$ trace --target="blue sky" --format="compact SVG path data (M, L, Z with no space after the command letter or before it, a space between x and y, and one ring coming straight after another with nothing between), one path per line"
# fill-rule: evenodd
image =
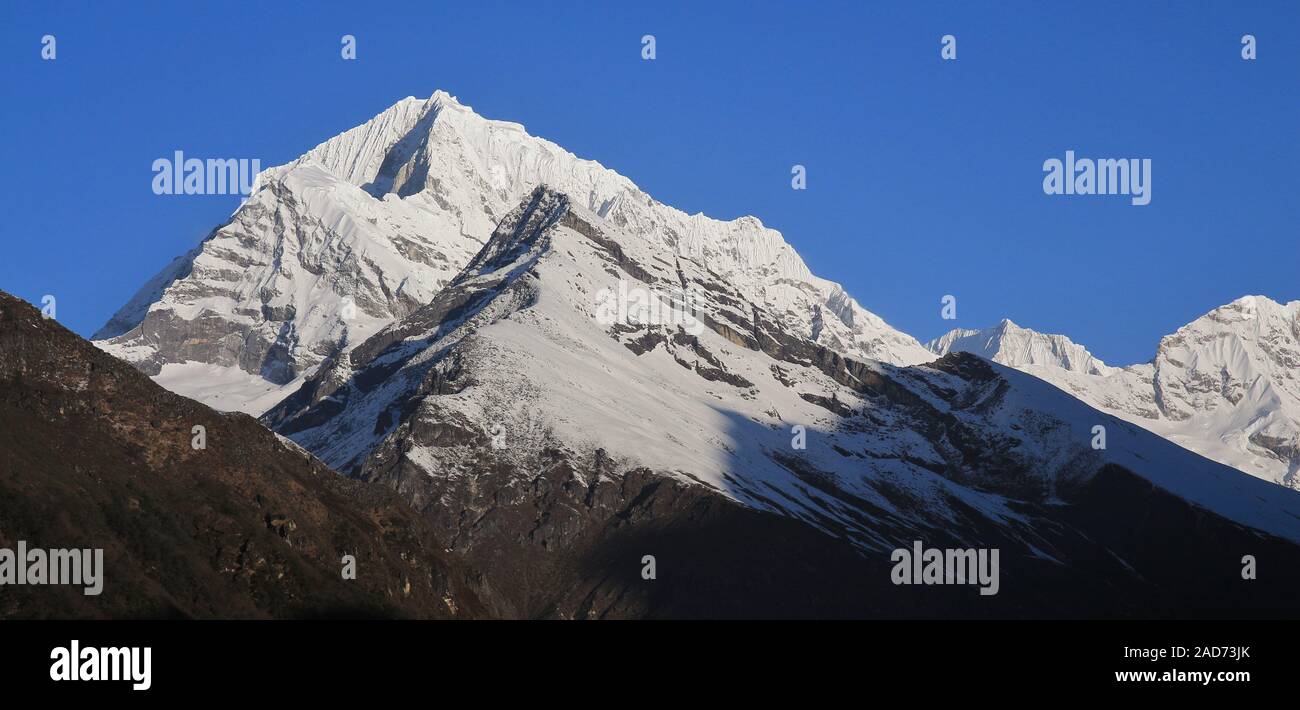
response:
M0 288L35 302L54 293L60 321L87 336L168 261L193 246L238 205L231 196L154 196L151 163L179 149L194 157L260 157L264 168L284 162L405 97L446 89L486 117L507 119L628 176L664 203L722 218L751 214L783 232L817 274L841 282L869 309L924 341L956 326L982 328L1006 316L1027 327L1067 334L1113 365L1149 360L1159 337L1214 307L1246 294L1299 299L1300 149L1300 2L994 2L698 3L512 3L478 1L459 3L83 3L4 3L0 10L0 99L5 157L0 186L4 248L0 255ZM1152 159L1152 204L1138 207L1121 196L1046 196L1042 189L1042 162L1071 148L1082 157ZM940 60L940 36L957 36L958 60ZM340 59L340 36L357 37L358 60ZM1258 38L1258 60L1242 61L1240 36ZM793 164L807 166L808 190L790 189ZM941 297L957 296L957 321L940 319ZM57 60L41 60L41 36L57 37ZM641 60L641 36L656 36L657 59Z

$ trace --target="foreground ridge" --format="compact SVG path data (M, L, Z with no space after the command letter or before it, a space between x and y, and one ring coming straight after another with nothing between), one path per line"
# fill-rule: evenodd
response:
M136 370L104 353L18 299L0 291L0 549L15 550L21 540L31 548L102 549L102 593L89 597L77 586L6 585L0 588L0 618L135 618L474 617L486 614L469 587L465 570L438 547L429 527L389 490L341 478L299 448L280 439L246 415L225 415L162 389ZM343 575L343 555L350 555L362 572L349 581Z

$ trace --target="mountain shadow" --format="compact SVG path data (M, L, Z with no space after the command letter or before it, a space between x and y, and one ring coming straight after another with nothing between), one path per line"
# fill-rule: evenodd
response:
M388 490L341 477L245 415L219 413L161 388L135 369L92 346L21 300L0 292L0 549L15 550L21 540L28 549L103 549L102 594L87 596L82 586L0 585L0 618L238 618L475 617L487 612L466 586L470 573L443 553L427 524ZM344 555L355 559L355 579L343 579Z

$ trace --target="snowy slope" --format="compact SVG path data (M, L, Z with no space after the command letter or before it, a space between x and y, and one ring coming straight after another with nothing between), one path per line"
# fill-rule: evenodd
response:
M448 221L410 202L392 198L381 201L308 161L292 168L259 176L259 188L226 224L215 231L181 264L173 264L97 334L102 348L157 376L165 365L203 364L237 370L248 385L288 383L333 353L365 339L383 325L426 303L482 244L447 227ZM203 379L160 379L181 394L193 396ZM239 403L204 401L230 409L244 409ZM148 307L141 307L170 279Z
M1061 336L1047 336L1015 327L1014 337L1001 337L1006 325L984 331L953 331L927 346L938 355L960 350L1015 367L1049 382L1095 406L1156 433L1198 453L1261 478L1300 490L1300 300L1282 304L1261 296L1247 296L1212 311L1161 340L1152 362L1121 368L1107 367ZM1050 350L1039 346L1049 342L1062 347Z
M520 124L484 119L441 90L427 100L405 98L365 124L334 137L289 164L263 171L246 203L198 247L173 262L139 291L94 337L103 348L156 376L167 386L217 407L258 413L278 396L270 392L305 375L331 355L347 349L429 301L471 258L505 214L542 182L575 197L598 221L697 262L770 311L790 329L845 354L906 365L934 358L917 342L859 306L839 285L814 276L783 236L749 216L727 222L684 213L654 200L623 176L525 132ZM249 395L214 398L205 367L221 367L222 379Z
M1133 472L1165 491L1230 520L1300 542L1300 496L1205 459L1102 413L1032 377L960 353L910 368L844 358L800 333L787 330L779 305L756 302L696 259L676 253L665 241L619 227L559 192L539 188L505 218L486 247L436 300L331 361L262 419L342 472L367 478L434 480L436 496L475 489L501 468L520 471L519 485L495 496L529 497L531 477L556 457L571 463L572 485L582 487L644 468L701 485L748 507L789 516L870 550L888 550L910 536L974 543L994 537L1032 557L1063 559L1062 526L1040 522L1110 463ZM609 324L600 310L622 281L625 288L667 293L681 286L704 294L691 321L632 318ZM1107 450L1091 448L1093 425L1111 428Z

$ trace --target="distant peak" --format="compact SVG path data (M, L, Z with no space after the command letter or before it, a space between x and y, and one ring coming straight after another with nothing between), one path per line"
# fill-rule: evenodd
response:
M444 106L463 106L457 98L444 90L439 89L434 91L429 101L437 105Z
M1043 333L1017 325L1008 318L1004 318L993 327L980 330L955 329L926 345L927 349L941 356L953 352L969 352L999 363L1016 367L1027 365L1044 365L1091 374L1107 374L1111 369L1082 347L1063 335Z
M1244 295L1220 307L1221 308L1233 307L1246 310L1258 308L1264 308L1268 309L1289 307L1294 301L1290 303L1284 301L1276 300L1264 295Z
M1254 321L1258 318L1272 318L1277 317L1288 318L1291 312L1300 312L1300 302L1282 303L1262 295L1245 295L1212 309L1184 326L1180 330L1200 327L1206 323L1232 324Z
M1271 310L1277 308L1283 308L1287 305L1263 295L1245 295L1227 304L1228 307L1234 307L1240 310L1247 311L1253 311L1261 308Z

